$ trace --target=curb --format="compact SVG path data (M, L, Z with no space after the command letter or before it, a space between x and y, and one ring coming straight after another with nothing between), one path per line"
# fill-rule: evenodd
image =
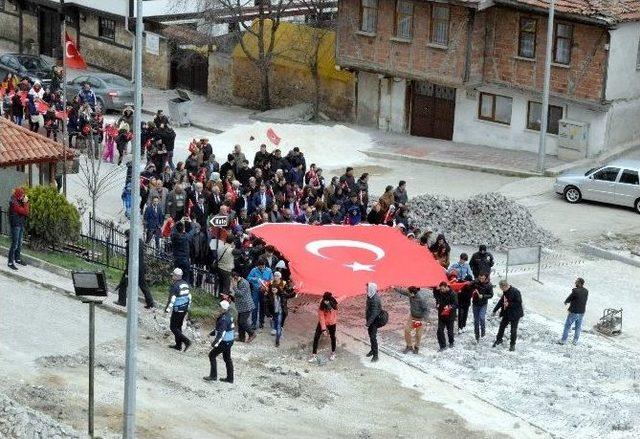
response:
M0 275L5 275L10 278L20 281L26 281L37 285L42 288L64 295L75 300L81 301L81 299L75 295L75 291L54 285L49 283L31 279L14 271L0 270ZM29 265L52 273L59 276L71 278L71 270L66 269L29 255L25 254L21 256ZM126 309L113 305L109 302L104 302L96 305L100 308L118 315L126 316ZM6 257L8 253L8 249L4 246L0 246L0 254ZM138 295L138 303L144 303L144 299ZM112 299L108 295L107 300Z
M581 246L586 253L595 256L605 259L612 260L616 260L623 263L640 268L640 260L639 260L610 251L588 243L583 243Z
M224 131L197 123L191 123L191 127L197 128L201 130L209 132L215 134L220 134L224 132ZM141 111L141 113L154 116L156 112L143 108Z
M504 168L478 165L467 163L461 163L435 159L431 159L422 157L416 157L404 154L367 150L359 151L368 156L376 158L380 158L403 161L417 162L452 168L468 170L515 177L541 177L540 173L532 171L517 170Z

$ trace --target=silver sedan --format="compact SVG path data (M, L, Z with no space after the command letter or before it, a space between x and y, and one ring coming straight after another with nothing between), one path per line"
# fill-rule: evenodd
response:
M640 213L640 183L639 179L640 169L640 160L618 160L604 166L588 169L576 169L563 172L556 180L554 186L555 192L562 195L568 203L577 203L584 199L634 208L635 212Z

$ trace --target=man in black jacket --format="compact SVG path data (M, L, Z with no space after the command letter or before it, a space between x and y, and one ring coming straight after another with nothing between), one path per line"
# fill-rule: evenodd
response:
M437 338L440 349L440 351L444 351L447 346L444 332L446 327L447 335L450 349L454 347L454 324L456 320L457 297L446 282L441 282L438 287L434 290L434 296L438 313L438 321Z
M490 278L491 269L494 264L494 259L492 254L487 251L486 245L479 245L479 251L472 255L471 260L469 264L473 273L474 278L478 278L481 272L487 274L487 277Z
M487 273L479 273L476 279L469 287L471 291L472 299L474 322L474 331L476 342L479 342L480 338L485 336L485 329L486 311L488 304L488 300L493 297L493 286L489 280Z
M571 327L575 324L575 330L572 344L577 345L581 330L582 322L586 309L586 305L588 298L588 290L584 286L584 278L578 278L575 283L575 287L567 298L564 303L569 304L568 313L565 323L562 338L559 342L561 344L565 344L568 338Z
M146 304L145 308L150 309L155 307L154 299L146 283L145 277L146 271L144 257L144 242L139 238L139 260L138 264L139 268L138 279L138 285L140 290L142 290ZM121 306L126 306L128 280L129 258L129 248L130 242L129 229L124 232L126 239L126 261L125 268L118 286L116 288L118 292L118 300L114 303Z
M376 284L369 282L367 286L366 313L365 311L366 325L370 340L371 348L370 352L366 354L367 357L371 357L371 362L378 362L378 356L377 330L379 326L378 321L379 317L382 312L382 307L381 300L378 293Z
M520 291L512 286L504 279L499 282L499 287L504 293L496 305L493 311L493 316L499 310L502 318L497 335L496 340L492 346L495 347L503 342L504 332L507 325L511 324L510 345L510 351L515 351L515 347L517 336L517 329L519 320L524 316Z

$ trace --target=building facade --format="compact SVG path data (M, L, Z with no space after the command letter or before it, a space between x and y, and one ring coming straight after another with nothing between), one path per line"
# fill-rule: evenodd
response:
M88 0L65 0L64 5L64 14L67 32L89 65L94 67L130 78L132 70L132 54L134 42L134 34L128 30L133 29L135 13L133 0L110 0L101 2ZM62 7L60 0L0 0L0 38L16 43L21 53L39 54L57 59L62 55L61 45L62 37L61 27ZM174 78L171 77L172 47L168 39L161 35L164 21L178 20L181 15L174 13L172 0L152 0L144 2L145 25L143 61L143 78L146 84L164 89L169 88ZM194 12L184 8L183 13Z
M537 151L539 137L547 28L547 13L544 2L522 2L515 0L473 1L340 0L338 18L337 62L340 66L357 72L357 119L359 123L391 131L510 149ZM598 154L619 145L639 141L640 133L636 124L629 123L640 116L640 62L638 58L640 34L640 2L628 1L622 10L586 9L571 1L558 5L554 24L547 152L573 159Z

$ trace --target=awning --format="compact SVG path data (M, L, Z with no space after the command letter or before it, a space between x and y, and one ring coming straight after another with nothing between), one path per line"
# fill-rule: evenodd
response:
M294 284L299 292L317 295L321 295L326 291L332 292L336 297L341 298L364 294L367 282L375 282L380 290L396 287L416 286L421 287L434 287L446 279L444 270L435 260L428 249L407 238L397 229L386 226L370 226L366 225L350 226L327 225L319 226L285 223L268 223L250 229L250 233L276 248L288 262Z

